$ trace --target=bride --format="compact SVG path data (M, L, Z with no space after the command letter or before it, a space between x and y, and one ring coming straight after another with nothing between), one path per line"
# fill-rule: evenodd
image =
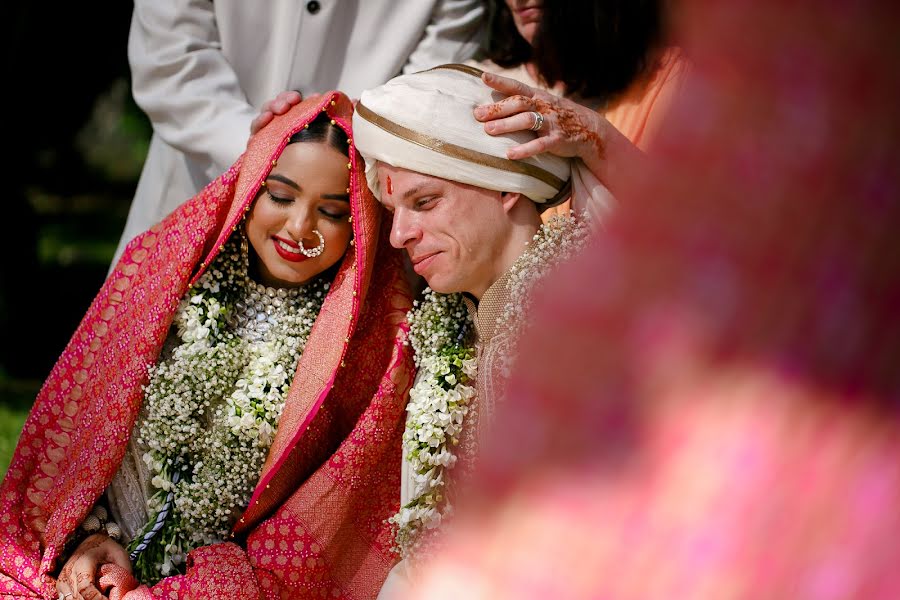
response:
M338 92L302 103L254 137L242 159L201 193L130 244L45 383L30 414L0 495L0 592L29 598L173 595L258 597L260 593L374 595L394 561L388 517L396 511L401 433L412 368L402 337L410 301L398 254L382 242L381 211L366 187L350 132L351 102Z

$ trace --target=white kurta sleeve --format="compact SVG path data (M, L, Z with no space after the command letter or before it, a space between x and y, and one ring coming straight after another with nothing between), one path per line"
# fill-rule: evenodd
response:
M135 0L128 45L134 98L150 119L156 132L165 142L181 151L203 166L210 180L230 166L244 150L249 134L249 124L258 111L247 101L236 74L222 53L213 5L210 0Z
M403 69L403 73L411 73L430 68L436 65L464 61L472 57L478 49L484 27L485 12L481 2L477 0L442 0L437 3L421 40L409 57Z

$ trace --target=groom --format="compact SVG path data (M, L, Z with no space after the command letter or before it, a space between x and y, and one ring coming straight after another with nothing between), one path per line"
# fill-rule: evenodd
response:
M496 403L502 399L506 375L513 361L532 290L551 269L577 252L587 238L587 223L573 217L559 217L542 226L541 210L567 199L572 161L546 153L520 160L506 159L508 150L534 139L532 130L490 136L472 110L498 101L499 95L481 80L481 71L462 65L445 65L432 70L398 77L361 95L353 117L354 143L364 158L369 187L392 217L390 244L407 251L415 272L424 277L432 291L412 317L410 337L419 369L407 409L401 510L392 520L398 527L397 543L403 559L422 556L423 542L448 514L447 497L454 494L445 472L456 464L471 465ZM400 597L408 584L410 560L403 560L391 573L379 598ZM448 325L449 321L466 321L467 314L474 322L474 340L464 335L467 327ZM462 293L466 307L460 306L457 293Z

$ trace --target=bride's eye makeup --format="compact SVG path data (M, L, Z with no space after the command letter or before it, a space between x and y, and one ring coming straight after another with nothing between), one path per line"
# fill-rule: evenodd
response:
M271 200L277 204L289 204L295 200L291 197L284 197L273 194L270 190L267 190L267 193Z

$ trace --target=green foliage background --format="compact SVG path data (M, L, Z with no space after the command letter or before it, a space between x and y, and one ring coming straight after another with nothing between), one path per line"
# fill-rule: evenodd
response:
M13 3L8 9L7 33L2 39L7 111L5 120L6 182L3 206L4 235L0 235L0 385L0 478L5 474L19 434L39 387L64 348L105 277L120 236L149 143L151 126L131 97L126 43L133 4L101 0L90 5L66 3L48 6L37 3Z

